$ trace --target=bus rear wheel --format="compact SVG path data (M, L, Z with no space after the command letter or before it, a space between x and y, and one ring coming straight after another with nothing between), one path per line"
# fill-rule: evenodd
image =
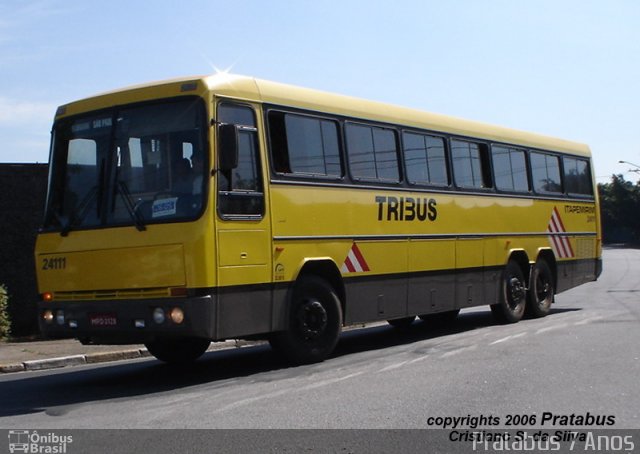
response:
M526 304L526 285L524 275L518 263L513 260L509 260L502 274L499 292L499 299L498 303L491 305L491 310L494 317L499 323L516 323L523 317Z
M293 364L307 364L322 361L328 357L334 349L340 336L342 324L342 313L340 301L334 289L324 279L314 276L303 276L295 285L291 294L287 330L273 334L269 340L272 347Z
M546 261L540 258L535 264L531 272L526 311L529 316L536 318L545 317L549 312L554 299L555 292L553 275Z
M185 339L162 339L147 343L145 345L148 351L156 358L161 361L171 364L185 364L193 362L206 352L210 344L209 340L197 338L189 338Z

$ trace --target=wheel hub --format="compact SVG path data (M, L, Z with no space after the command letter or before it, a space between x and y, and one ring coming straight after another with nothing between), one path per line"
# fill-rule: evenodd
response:
M514 308L522 301L525 296L525 289L521 281L517 277L513 277L509 280L510 306Z
M316 300L309 300L302 305L298 314L299 329L306 338L317 338L323 333L327 325L328 317L326 310L320 302Z
M550 291L550 285L548 282L544 282L541 280L537 283L538 292L537 292L539 300L543 300L549 295Z

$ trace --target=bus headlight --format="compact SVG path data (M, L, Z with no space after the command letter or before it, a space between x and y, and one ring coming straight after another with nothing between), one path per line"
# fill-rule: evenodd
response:
M175 307L170 310L169 315L169 316L173 323L178 324L179 324L183 323L184 319L184 314L183 310L177 307Z
M158 307L153 312L153 319L156 324L160 324L164 323L165 319L165 313L163 309Z
M54 316L53 311L49 310L45 310L42 315L42 317L45 322L45 323L50 324L53 322L54 318Z
M58 310L56 313L56 322L57 324L62 326L65 322L65 318L64 311L62 310Z

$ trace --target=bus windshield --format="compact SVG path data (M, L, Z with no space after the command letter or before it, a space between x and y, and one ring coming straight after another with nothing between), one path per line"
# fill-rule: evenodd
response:
M63 233L78 229L110 226L133 225L144 231L146 224L197 218L205 205L207 162L204 106L196 99L182 100L106 110L57 122L53 131L49 194L44 225L45 229L60 229Z

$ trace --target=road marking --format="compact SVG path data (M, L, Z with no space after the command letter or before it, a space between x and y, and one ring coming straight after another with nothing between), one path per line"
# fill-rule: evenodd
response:
M405 365L412 364L426 359L430 356L426 354L419 357L415 358L411 360L404 361L397 363L392 364L381 369L377 372L383 372L392 370L397 369Z
M429 356L428 354L416 358L407 362L407 364L412 364L426 359L430 357Z
M538 329L535 334L537 335L546 332L554 330L568 327L568 323L561 323L563 324L554 325Z
M510 340L525 336L527 333L528 332L523 332L518 334L507 336L490 343L489 345L493 345L497 344Z
M292 390L287 387L284 389L278 390L273 392L260 395L239 400L218 408L211 413L221 413L245 405L252 404L259 401L278 397L289 394L291 394ZM309 390L329 385L355 377L364 373L363 371L358 372L341 377L321 381L309 384L305 386L298 388L294 391Z
M355 377L365 373L362 371L356 372L345 376L332 379L328 379L310 384L303 387L300 389L307 390L313 389L329 385Z
M476 349L478 345L470 345L472 346L458 348L458 349L447 352L441 355L440 358L443 358L451 356L467 351L471 351Z
M222 413L229 410L234 409L238 407L256 402L262 400L277 397L288 394L291 392L289 389L282 389L274 392L243 399L236 401L216 409L211 413Z
M583 325L605 318L602 316L593 316L595 317L586 318L580 321L574 323L574 325Z
M383 368L384 369L379 370L379 372L383 372L399 368L408 363L410 362L408 361L402 361L404 362L396 363L395 363Z

